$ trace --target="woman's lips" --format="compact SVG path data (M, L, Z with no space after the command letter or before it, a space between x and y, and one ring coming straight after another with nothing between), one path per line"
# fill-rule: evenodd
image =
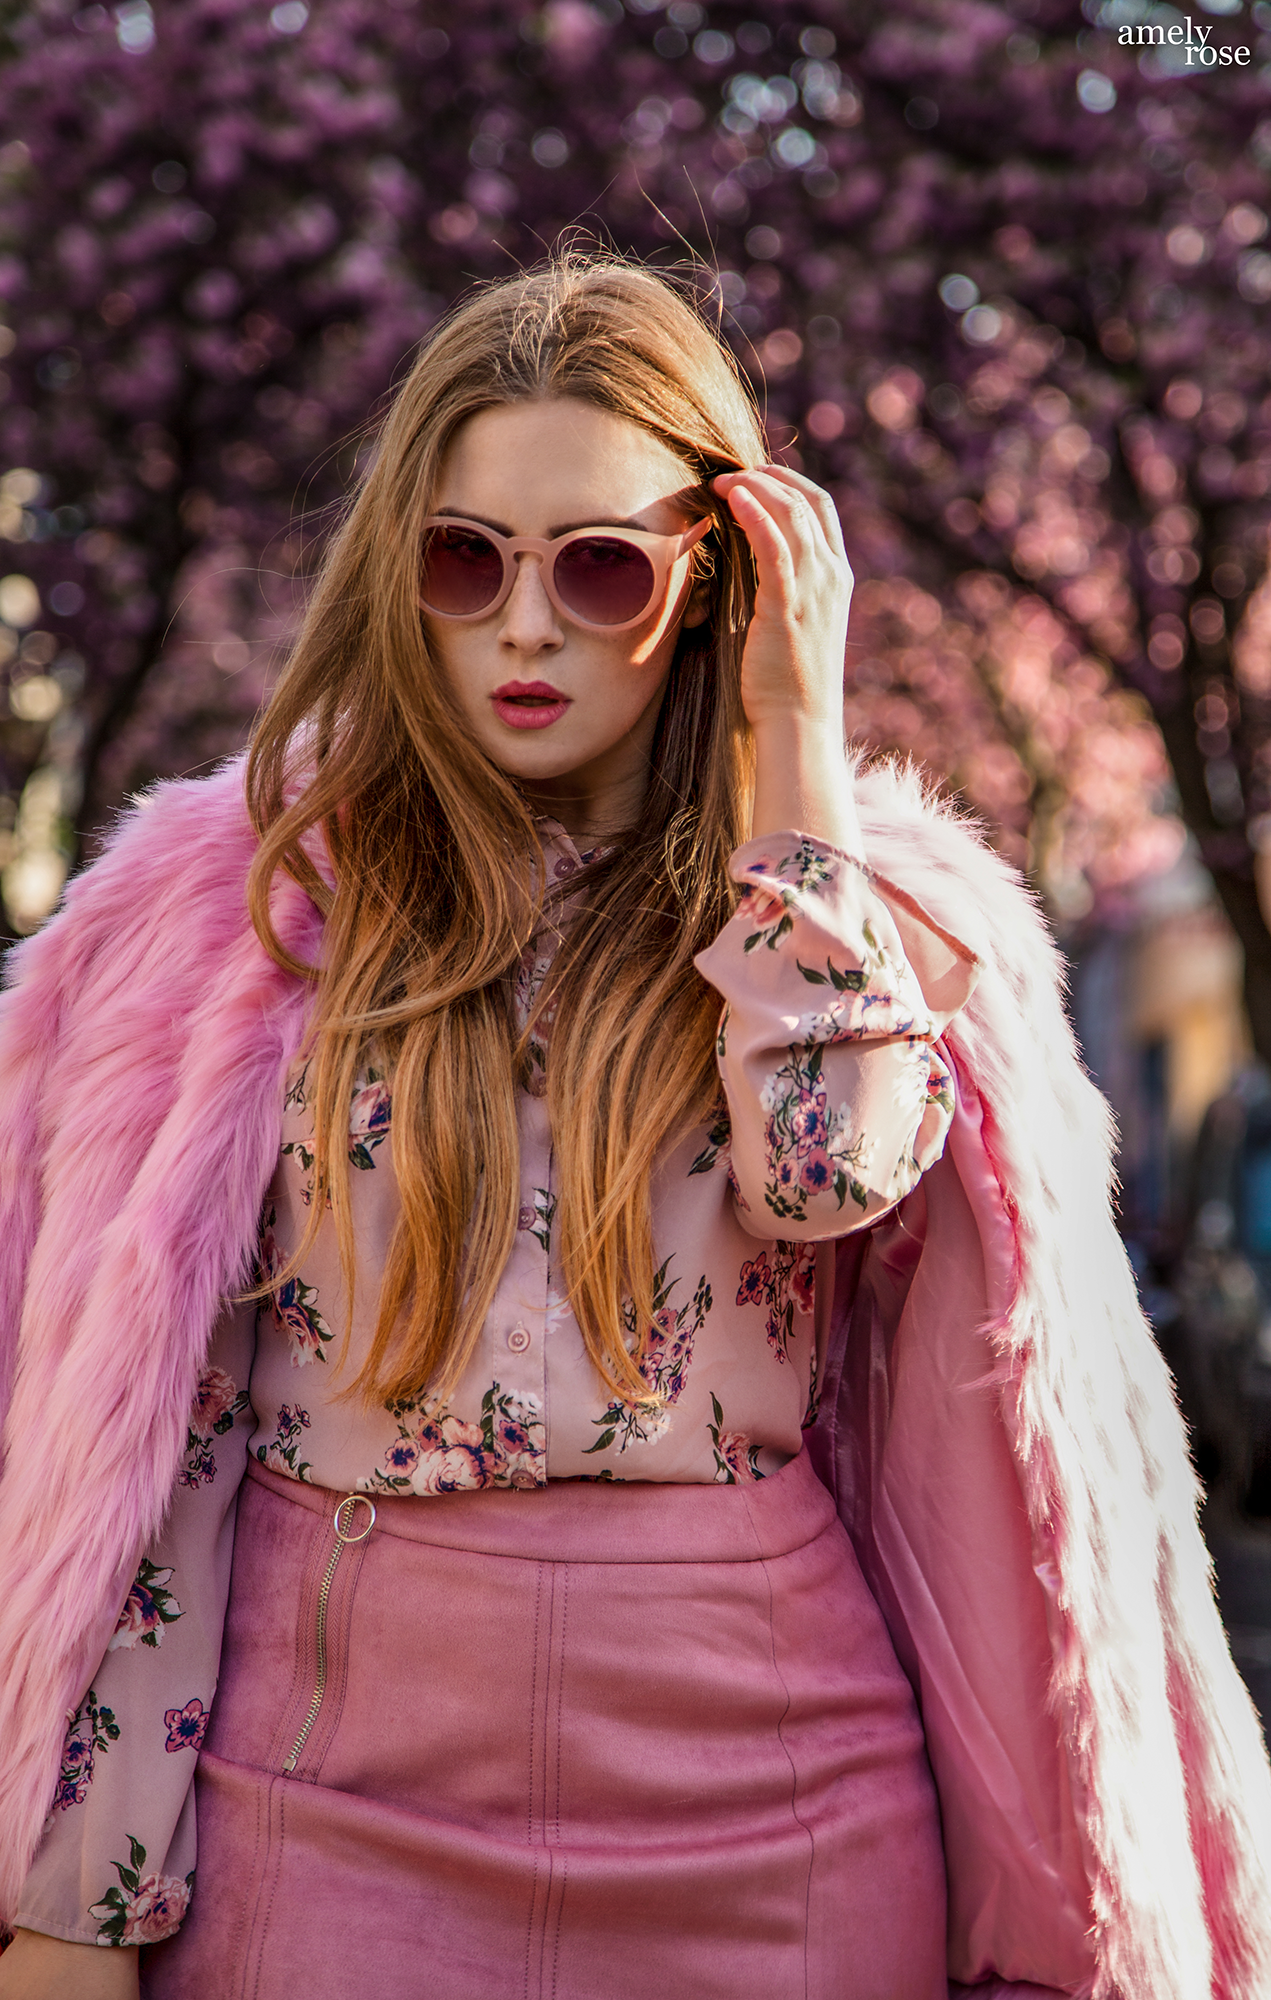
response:
M515 729L537 729L549 726L563 716L570 704L569 698L562 695L549 684L542 682L521 683L514 681L503 685L491 695L492 706L502 722Z

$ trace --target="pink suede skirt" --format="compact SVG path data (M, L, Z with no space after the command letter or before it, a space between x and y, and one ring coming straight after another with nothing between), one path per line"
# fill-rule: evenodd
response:
M240 1498L221 1681L197 1774L198 1866L191 1911L179 1935L143 1955L143 1991L153 2000L339 2000L361 1993L416 2000L884 2000L945 2000L945 1881L937 1805L914 1699L830 1498L803 1456L766 1481L729 1487L575 1482L412 1500L349 1498L276 1476L253 1462Z

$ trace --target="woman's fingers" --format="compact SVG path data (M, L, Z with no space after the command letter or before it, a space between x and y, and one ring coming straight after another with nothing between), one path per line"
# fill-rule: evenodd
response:
M777 527L785 543L787 562L779 564L782 574L791 585L801 581L814 589L828 583L833 590L853 584L832 500L810 481L783 468L764 467L741 474L725 475L720 488L730 504L740 499L746 513L733 509L750 537L752 514L758 519L758 510Z
M762 491L771 510L790 523L807 528L809 511L831 554L841 560L846 560L838 514L831 496L812 481L789 468L774 464L739 474L722 475L716 486L724 494L740 485Z
M765 502L765 498L747 484L733 487L727 497L731 509L746 533L759 573L760 588L776 586L785 595L793 586L796 574L796 560L788 536Z
M744 475L731 484L727 494L730 504L739 499L748 510L743 522L749 534L750 513L761 509L763 518L775 525L785 544L788 560L794 571L829 550L817 549L824 539L819 525L803 497L774 479L766 477L766 469Z
M815 514L831 549L838 556L845 559L841 522L836 505L828 492L804 475L791 468L774 464L764 469L770 477L790 487L804 497Z

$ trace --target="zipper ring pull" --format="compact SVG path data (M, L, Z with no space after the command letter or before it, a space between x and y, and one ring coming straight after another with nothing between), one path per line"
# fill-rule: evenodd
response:
M338 1505L334 1514L334 1531L337 1538L342 1544L356 1544L367 1538L376 1522L377 1512L375 1505L364 1493L346 1495ZM360 1503L369 1508L369 1518L364 1528L358 1533L346 1532L341 1523L341 1517L347 1507L355 1507Z

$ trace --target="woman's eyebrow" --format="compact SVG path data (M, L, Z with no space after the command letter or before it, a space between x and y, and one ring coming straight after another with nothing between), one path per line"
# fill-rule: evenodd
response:
M635 517L621 518L585 517L581 520L554 526L544 539L553 540L582 528L597 527L628 528L651 533L642 521ZM434 510L436 517L466 519L487 527L510 539L514 539L513 532L505 523L493 520L470 511L441 506Z
M642 521L632 516L622 519L589 517L579 521L558 525L551 530L550 540L585 527L606 527L635 529L644 532L650 532Z
M469 520L492 529L497 533L510 538L513 532L505 523L494 521L470 511L453 507L440 506L433 511L437 517L455 518Z

